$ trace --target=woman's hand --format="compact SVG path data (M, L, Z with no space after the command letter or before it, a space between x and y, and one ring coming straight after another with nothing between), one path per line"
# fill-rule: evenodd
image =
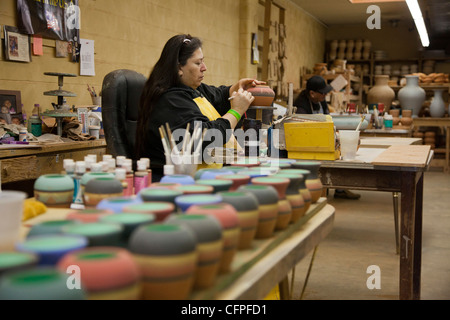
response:
M231 103L231 108L236 111L240 113L241 115L245 113L250 105L254 100L255 99L251 93L241 88L237 90L239 91L233 93Z
M263 81L261 81L249 78L245 78L240 80L230 88L230 97L232 96L234 92L236 92L240 89L247 90L250 88L254 87L257 85L262 85L267 84Z

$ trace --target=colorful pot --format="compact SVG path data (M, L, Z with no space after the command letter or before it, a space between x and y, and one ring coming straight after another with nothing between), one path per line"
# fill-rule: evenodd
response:
M192 291L194 283L198 257L196 236L191 230L184 226L169 224L157 224L153 225L145 226L140 227L132 233L129 243L129 249L132 253L136 262L139 266L143 277L143 298L149 300L186 300Z
M69 288L67 284L70 275L65 272L62 272L54 268L46 267L24 270L8 273L0 278L0 300L86 300L85 290L81 289L77 289Z
M123 228L121 237L120 242L120 246L124 247L128 247L129 239L133 231L139 227L144 225L153 224L156 220L155 215L146 213L121 213L119 214L108 215L100 218L99 222L106 223L114 223L118 224Z
M252 87L247 89L248 92L252 93L253 97L255 97L254 101L251 104L251 106L271 106L273 102L275 97L275 93L273 89L266 85L258 85L254 87Z
M34 185L34 196L37 201L44 203L47 207L54 208L70 208L73 199L74 191L74 182L72 178L68 175L56 174L48 174L40 176L35 182Z
M238 174L234 174L230 175L223 175L216 178L219 180L224 180L231 181L231 185L229 189L224 191L236 191L240 186L249 184L250 180L250 176L246 175Z
M34 267L38 264L38 259L39 259L37 255L33 253L23 252L0 252L0 279L3 274L8 272L21 270L29 268Z
M291 222L294 223L298 221L302 217L306 214L305 202L302 195L301 196L299 189L303 182L304 184L304 176L299 174L289 173L279 173L273 176L275 177L288 178L290 182L286 191L286 197L289 201L291 205L292 209L292 213Z
M234 161L233 166L239 167L243 167L247 168L256 167L260 166L261 162L257 158L251 157L253 158L248 157L244 157L246 158L238 159L235 163Z
M39 258L38 265L56 265L60 258L69 252L85 248L88 244L88 240L85 236L62 234L60 235L46 235L36 236L28 238L23 242L16 244L16 251L32 253L36 254Z
M121 242L120 241L123 230L122 226L117 224L97 222L95 223L85 223L68 226L64 227L63 230L64 234L71 235L75 235L82 236L88 239L88 247L103 246L120 246Z
M204 289L210 287L215 283L220 267L220 261L223 249L223 241L222 228L220 222L212 215L190 214L188 215L175 215L170 217L166 223L183 225L192 230L196 236L197 242L198 260L195 274L194 289Z
M286 173L301 174L304 178L302 182L300 182L299 187L300 194L301 194L305 203L305 211L307 212L309 209L312 203L312 198L311 193L309 189L306 184L306 180L311 173L309 170L299 169L285 169L287 170L283 170L279 173Z
M218 203L220 204L206 205L194 205L189 208L186 213L187 215L194 214L201 214L214 216L220 223L223 231L223 250L220 262L219 273L225 273L229 272L231 268L231 264L238 249L240 234L240 229L238 213L232 205L225 203Z
M60 260L57 266L62 272L66 272L72 266L78 266L80 274L82 286L89 300L136 300L141 298L141 272L131 253L127 250L121 248L107 247L95 247L81 250L67 254Z
M219 176L215 179L205 179L197 180L196 184L202 185L209 186L213 187L213 193L221 192L225 191L229 191L232 185L233 185L233 181L229 180L221 179L219 178L223 176ZM230 175L226 175L224 176L228 176Z
M115 198L123 196L123 187L121 182L114 178L106 177L104 178L100 178L90 179L87 183L83 194L83 198L84 204L86 208L96 208L97 206L102 200L110 198Z
M287 228L292 218L292 208L290 202L286 197L286 192L290 182L290 180L286 178L276 178L271 176L271 177L254 178L250 182L255 185L271 186L275 188L277 192L278 196L278 212L277 221L276 225L275 230L282 230Z
M48 221L44 221L36 224L31 227L27 235L27 238L43 235L54 235L61 234L63 233L62 229L66 226L75 224L80 222L79 221L73 220L52 220Z
M90 180L100 178L115 178L115 174L111 172L85 172L81 178L80 183L82 193L84 193L86 185Z
M175 204L168 202L160 202L154 201L156 202L145 202L141 204L136 204L122 208L124 213L130 212L133 213L138 213L151 214L155 216L157 222L161 222L165 220L169 216L175 212Z
M250 181L254 178L262 177L266 177L272 174L272 171L268 168L254 167L256 168L248 168L244 170L239 172L239 175L245 175L250 177Z
M83 223L87 223L98 222L101 217L114 214L115 213L111 210L103 209L86 209L82 210L73 210L68 213L66 217L67 220L75 220Z
M173 184L174 183L184 185L190 185L195 183L195 182L194 178L188 175L167 175L163 177L162 177L160 181L162 183L169 183Z
M159 188L155 188L151 187L153 188L148 188L144 189L140 192L138 196L145 202L169 202L175 204L175 198L179 196L183 195L183 192L175 189Z
M182 185L179 183L167 183L155 182L150 185L150 188L162 188L173 189Z
M323 185L320 179L319 172L320 167L322 162L316 161L298 161L292 164L293 169L302 169L310 171L310 175L307 176L305 180L305 184L310 191L313 205L319 200L322 195L323 189Z
M228 167L223 167L225 168L217 169L202 169L198 170L194 177L196 181L197 180L209 180L214 179L221 175L229 175L234 173L233 171L228 169Z
M235 208L238 213L238 216L240 228L240 233L239 244L238 249L241 250L250 248L255 237L258 224L259 220L259 204L257 199L252 193L244 192L221 192L217 194L223 198L223 202L231 205Z
M274 187L267 185L266 186L260 185L246 185L241 187L236 191L243 192L248 192L254 194L257 199L259 203L259 219L256 234L256 239L264 239L273 236L274 231L277 223L279 206L278 205L279 200L278 198L278 194Z
M141 198L139 197L125 197L121 196L119 197L107 198L100 201L96 207L99 210L109 210L115 213L120 213L122 212L124 207L131 206L129 205L139 204L143 202Z
M186 212L189 208L189 207L193 205L212 204L217 204L221 202L222 202L222 198L220 195L216 194L203 194L197 195L193 194L195 195L186 195L180 196L175 199L176 204L180 208L182 212Z
M199 184L195 183L197 184L187 185L183 185L176 188L175 190L180 191L185 195L193 195L212 194L214 191L214 187L209 185L205 185Z

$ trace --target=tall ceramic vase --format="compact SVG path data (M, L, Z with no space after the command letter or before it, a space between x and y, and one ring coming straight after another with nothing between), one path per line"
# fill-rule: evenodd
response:
M367 98L367 102L370 106L370 104L374 104L383 103L385 107L385 112L389 112L390 108L395 97L395 93L393 89L388 85L389 77L388 75L376 75L375 78L375 85L369 90Z
M440 118L444 117L445 113L445 103L443 99L443 89L434 89L434 96L430 105L430 113L431 117L436 118Z
M398 98L401 106L403 110L409 109L412 110L413 117L417 117L424 103L426 98L426 94L424 89L419 86L419 76L410 75L406 75L406 86L399 90L398 94Z

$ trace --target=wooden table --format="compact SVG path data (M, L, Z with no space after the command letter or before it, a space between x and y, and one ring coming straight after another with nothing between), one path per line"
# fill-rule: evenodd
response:
M84 156L91 154L96 154L99 158L106 153L106 142L103 138L99 140L83 141L76 141L60 143L52 143L40 145L31 145L27 147L16 145L11 146L1 145L0 150L1 183L17 182L36 179L43 174L56 173L60 173L63 169L63 159L84 160Z
M323 161L320 170L321 180L325 188L343 188L363 190L397 192L401 194L400 231L400 275L399 296L401 300L420 299L421 260L422 238L423 178L433 156L430 146L418 145L393 145L388 148L370 148L362 147L358 150L356 160L352 161Z
M412 136L412 132L411 127L406 128L408 129L366 129L361 131L360 134L362 136L384 137L410 137Z
M290 224L286 229L275 232L274 236L268 239L260 240L254 240L250 249L238 251L233 260L230 272L219 276L214 286L204 290L194 291L191 296L192 300L208 299L225 300L255 300L264 299L272 289L284 280L297 263L319 244L329 233L333 228L335 209L326 202L326 198L321 198L317 203L312 205L305 216L294 224ZM42 221L55 220L63 220L67 215L68 209L49 209L48 212L31 220L24 222L20 230L21 238L25 238L31 226Z
M416 117L418 118L413 118L413 126L417 128L420 127L438 127L443 128L446 132L446 145L445 149L435 149L435 153L445 153L445 160L439 159L434 159L433 161L436 166L442 167L445 173L450 173L450 118L422 118Z

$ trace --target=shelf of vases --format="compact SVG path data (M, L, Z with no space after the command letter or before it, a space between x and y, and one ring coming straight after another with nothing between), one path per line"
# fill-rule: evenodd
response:
M449 90L450 93L450 84L446 83L447 84L419 84L419 86L425 90ZM389 86L395 91L402 89L404 86Z

